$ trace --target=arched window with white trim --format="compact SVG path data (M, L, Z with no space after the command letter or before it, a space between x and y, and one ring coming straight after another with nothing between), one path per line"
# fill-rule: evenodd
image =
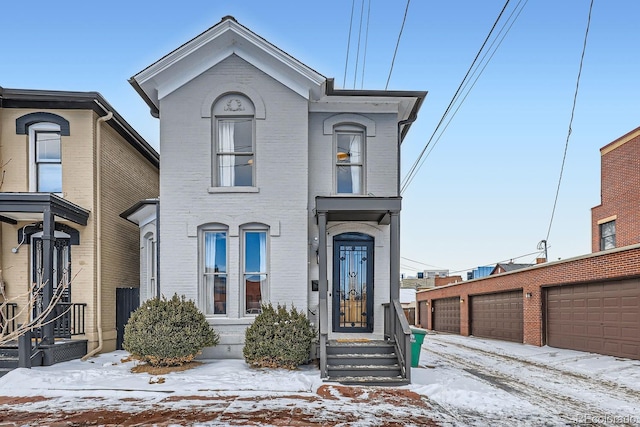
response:
M255 187L255 110L252 102L245 96L238 94L228 94L219 98L213 106L214 139L213 180L212 186L223 187Z
M335 127L334 131L335 163L335 192L338 194L365 194L365 133L363 128L353 125L340 125Z

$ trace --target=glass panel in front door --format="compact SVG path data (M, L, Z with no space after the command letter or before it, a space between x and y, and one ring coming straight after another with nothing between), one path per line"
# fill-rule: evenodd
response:
M338 327L342 330L353 328L361 329L368 328L370 322L368 318L367 305L368 290L367 286L369 282L368 273L368 245L364 244L359 244L341 243L339 246L338 288L339 308Z

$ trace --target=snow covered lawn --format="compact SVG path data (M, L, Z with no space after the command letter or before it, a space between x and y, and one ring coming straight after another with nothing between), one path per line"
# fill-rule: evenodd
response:
M363 426L388 425L498 426L575 425L640 425L640 361L615 358L580 352L451 335L430 333L425 336L419 367L412 369L413 384L393 389L370 387L348 387L321 382L318 368L306 366L297 371L251 369L241 360L204 360L202 365L190 370L159 376L131 373L134 362L123 362L128 354L121 351L101 355L86 362L72 361L49 367L14 370L0 379L0 421L9 425L73 424L164 425L328 425Z

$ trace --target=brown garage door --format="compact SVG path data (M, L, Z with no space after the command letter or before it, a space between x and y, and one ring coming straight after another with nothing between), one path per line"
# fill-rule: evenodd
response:
M546 343L550 346L630 358L640 359L640 280L634 280L555 287L547 289L546 320Z
M473 296L470 299L471 334L480 337L494 338L504 340L523 343L523 295L522 290Z
M433 300L433 329L437 331L460 334L460 300L458 296L453 298L446 298Z

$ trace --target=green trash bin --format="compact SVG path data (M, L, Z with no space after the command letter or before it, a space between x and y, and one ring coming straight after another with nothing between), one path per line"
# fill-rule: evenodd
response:
M419 363L420 357L420 353L424 338L427 332L426 330L419 329L415 328L411 328L411 336L410 340L411 344L411 367L417 367Z

